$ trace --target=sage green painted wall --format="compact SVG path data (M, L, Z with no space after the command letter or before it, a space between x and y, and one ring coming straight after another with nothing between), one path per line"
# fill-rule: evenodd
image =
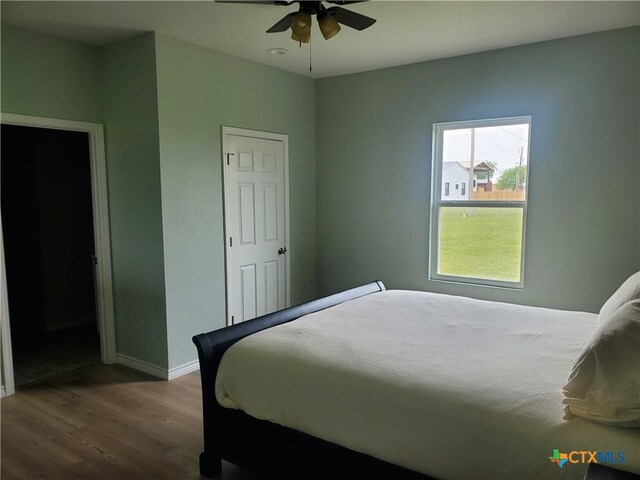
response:
M611 31L317 81L318 294L324 294L376 279L382 279L389 288L408 288L548 307L596 311L621 282L640 267L639 99L640 28ZM532 114L529 214L527 229L525 291L474 287L427 281L432 124L438 122L514 116Z
M224 325L224 264L220 140L221 124L286 133L290 136L292 303L298 303L315 298L316 257L315 214L315 81L163 36L145 35L100 49L4 25L2 32L2 110L7 112L104 123L105 127L110 205L117 343L117 352L164 367L180 365L197 358L191 335Z
M117 352L163 366L167 367L166 315L164 295L157 102L154 37L147 35L101 49L2 24L1 33L1 112L92 122L104 123L106 144L116 321Z
M166 305L163 248L158 119L158 98L156 85L155 40L154 34L147 34L104 47L101 51L106 145L108 164L112 256L118 352L162 367L168 367Z
M316 297L315 142L315 84L314 80L207 49L162 35L156 35L164 244L170 368L196 359L196 351L191 341L192 335L225 326L224 233L223 229L221 131L222 125L289 134L290 155L291 295L293 305Z
M2 24L0 28L1 34L1 106L2 112L90 122L102 122L102 100L100 88L100 80L98 48Z

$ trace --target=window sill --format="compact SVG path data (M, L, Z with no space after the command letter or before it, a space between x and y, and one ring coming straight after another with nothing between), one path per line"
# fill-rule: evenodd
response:
M464 277L454 277L438 275L429 275L428 278L429 281L466 286L490 288L515 291L524 291L524 283L522 282L517 283L496 281Z

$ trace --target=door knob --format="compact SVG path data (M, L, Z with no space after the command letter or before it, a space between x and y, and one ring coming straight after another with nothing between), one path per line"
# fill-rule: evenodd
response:
M278 253L279 255L286 254L287 252L287 248L285 247L281 247L280 249L279 247Z

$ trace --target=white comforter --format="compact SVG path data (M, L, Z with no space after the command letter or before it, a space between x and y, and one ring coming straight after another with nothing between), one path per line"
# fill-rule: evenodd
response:
M225 353L217 376L216 397L221 406L239 409L256 418L268 420L440 479L503 479L582 478L587 465L566 463L562 469L548 460L555 448L565 453L574 450L624 451L625 462L616 467L640 473L640 431L609 427L578 418L563 421L562 390L576 356L596 328L596 314L527 307L422 292L388 291L366 296L250 336L238 342Z

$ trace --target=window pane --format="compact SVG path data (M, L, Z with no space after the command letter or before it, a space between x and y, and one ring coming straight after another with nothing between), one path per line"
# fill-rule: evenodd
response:
M521 261L523 222L523 208L495 207L459 207L440 207L439 252L438 274L465 277L513 282L519 282L521 278Z
M453 128L444 130L443 134L441 199L451 201L524 201L526 197L529 130L529 123L475 128ZM444 186L448 183L457 187L446 196ZM473 185L471 189L465 187Z

